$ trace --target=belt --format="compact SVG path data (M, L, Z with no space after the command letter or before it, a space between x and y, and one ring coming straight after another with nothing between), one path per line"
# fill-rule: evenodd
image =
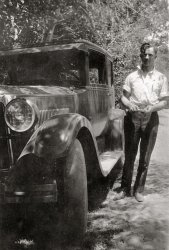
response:
M145 128L149 121L152 113L146 113L142 111L129 111L129 115L131 116L132 121L135 125L140 127Z

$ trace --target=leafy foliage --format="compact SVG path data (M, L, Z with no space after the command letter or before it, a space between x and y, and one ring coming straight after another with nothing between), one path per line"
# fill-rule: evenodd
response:
M114 60L115 77L116 87L118 91L118 97L120 96L121 86L126 74L134 68L139 61L139 47L142 42L146 40L151 40L163 50L167 49L168 54L168 31L169 23L168 19L167 0L146 0L142 1L136 0L87 0L68 0L33 0L2 0L0 4L0 26L1 30L0 39L0 47L3 49L24 46L32 46L32 44L43 44L51 39L54 33L55 41L62 42L69 40L86 39L98 44L107 49L112 53Z

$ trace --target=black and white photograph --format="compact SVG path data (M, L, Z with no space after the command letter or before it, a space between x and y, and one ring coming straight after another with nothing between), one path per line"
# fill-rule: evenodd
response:
M0 0L0 7L0 250L169 250L169 0L15 0Z

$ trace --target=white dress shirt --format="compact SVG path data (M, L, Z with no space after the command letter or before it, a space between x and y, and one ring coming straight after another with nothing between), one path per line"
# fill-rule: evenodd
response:
M143 75L143 71L139 68L137 70L128 75L123 86L123 89L130 93L130 102L136 105L140 108L144 108L148 105L152 105L157 104L160 100L162 98L168 95L168 84L166 76L155 69L154 69L150 72L146 74L146 76Z

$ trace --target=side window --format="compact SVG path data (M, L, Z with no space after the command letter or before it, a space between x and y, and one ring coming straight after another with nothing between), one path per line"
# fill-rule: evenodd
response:
M95 51L90 51L89 54L89 80L90 84L106 84L106 68L105 57L104 55L99 53Z
M99 72L98 68L89 68L89 82L92 84L98 84L99 82Z

